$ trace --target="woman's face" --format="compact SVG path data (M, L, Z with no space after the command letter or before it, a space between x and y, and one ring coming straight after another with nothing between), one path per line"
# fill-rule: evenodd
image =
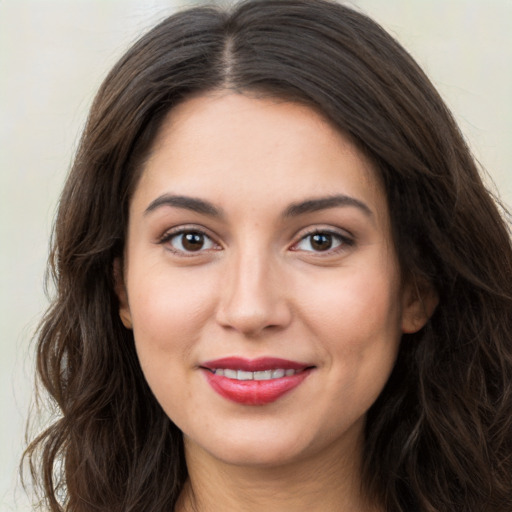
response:
M392 369L402 333L419 329L417 303L402 282L392 239L386 197L371 165L351 142L313 110L297 104L228 93L215 93L186 101L173 110L162 127L133 196L123 270L118 286L123 324L133 329L138 357L149 386L166 413L184 433L187 448L233 464L278 465L319 454L328 449L352 454L361 441L366 412L380 393Z

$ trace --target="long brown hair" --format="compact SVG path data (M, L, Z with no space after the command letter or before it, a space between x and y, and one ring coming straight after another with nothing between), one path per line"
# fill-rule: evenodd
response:
M122 255L128 216L128 205L146 155L165 115L179 102L193 94L221 88L269 95L309 104L323 113L371 158L384 183L390 209L396 247L404 276L419 284L430 283L439 295L439 307L424 329L415 334L404 335L395 368L383 392L367 415L363 484L366 493L390 512L512 511L512 251L510 234L493 197L486 191L470 153L447 108L421 69L400 45L371 19L329 0L249 0L227 11L213 7L198 7L171 16L141 38L112 69L96 96L73 166L63 192L56 221L49 267L57 292L39 330L37 368L40 381L61 413L58 419L32 442L26 452L34 479L40 485L46 509L54 511L159 512L172 509L187 476L180 431L164 413L147 386L137 360L132 332L124 328L118 316L118 301L114 291L113 261Z

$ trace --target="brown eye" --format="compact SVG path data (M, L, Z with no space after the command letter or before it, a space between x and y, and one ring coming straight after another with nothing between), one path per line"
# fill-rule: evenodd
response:
M318 251L325 251L331 248L333 243L332 235L328 234L320 233L318 234L310 235L311 239L310 238L310 243L313 250Z
M205 238L203 234L196 232L190 232L182 235L182 245L185 250L190 251L197 251L203 248L205 242Z
M214 249L218 247L211 238L202 232L190 230L188 231L183 231L172 234L165 237L162 242L170 245L173 250L178 253L196 253L207 250Z
M293 250L308 252L318 253L331 251L340 248L352 246L354 242L351 238L334 232L325 231L319 231L317 232L311 233L303 237L298 243L294 245Z

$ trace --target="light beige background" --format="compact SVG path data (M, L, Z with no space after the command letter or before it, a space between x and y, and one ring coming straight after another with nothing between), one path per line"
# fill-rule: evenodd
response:
M49 233L60 190L95 90L109 68L136 36L170 12L180 2L168 0L0 0L0 512L31 510L16 480L17 463L23 444L23 432L33 385L31 336L46 302L43 292L43 277ZM426 70L455 114L476 156L492 176L506 203L512 204L512 0L355 0L348 2L371 15L400 40Z

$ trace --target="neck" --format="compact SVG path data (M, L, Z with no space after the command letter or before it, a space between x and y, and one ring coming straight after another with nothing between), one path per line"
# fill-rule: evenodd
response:
M315 454L315 458L308 458L277 466L248 466L228 464L213 457L189 440L185 440L185 450L189 477L176 507L176 512L224 512L228 510L236 510L242 512L254 512L264 510L275 512L283 512L291 510L298 512L317 512L329 510L340 510L344 512L377 512L381 510L367 502L361 491L361 469L360 444L352 448L352 453L343 452L335 446L329 446L320 454Z

